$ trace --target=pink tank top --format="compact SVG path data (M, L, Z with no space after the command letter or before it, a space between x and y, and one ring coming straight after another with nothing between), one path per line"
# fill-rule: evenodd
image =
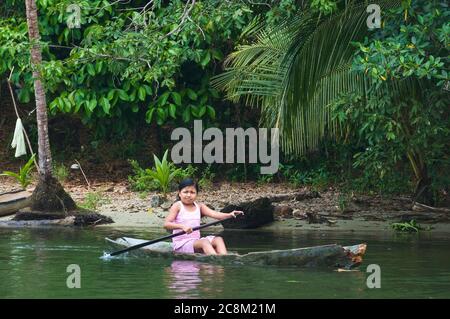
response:
M199 206L194 202L196 210L192 212L186 210L182 202L179 200L180 206L180 210L175 218L174 223L181 224L188 226L192 228L200 226L201 214ZM185 234L172 238L173 245L173 249L176 249L184 245L188 241L200 239L200 231L196 230L189 234ZM174 234L183 231L180 229L172 230Z

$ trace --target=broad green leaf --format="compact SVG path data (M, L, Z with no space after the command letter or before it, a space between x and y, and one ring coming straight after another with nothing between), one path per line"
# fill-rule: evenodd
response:
M118 89L119 98L124 101L129 101L129 98L126 92L122 89Z
M182 102L181 95L177 92L172 92L171 94L174 102L175 102L176 105L181 106L182 104L181 100Z
M146 96L146 91L144 87L142 85L140 88L139 86L138 93L139 99L142 101L144 101Z
M170 104L169 107L169 113L171 117L175 119L176 117L176 109L177 109L176 105L172 104Z
M187 94L190 99L195 101L196 99L197 101L197 95L192 89L188 88L186 91Z
M206 53L203 58L201 62L200 63L204 68L209 62L211 58L211 56L209 52L206 52Z
M101 105L104 112L104 113L109 115L110 114L110 110L111 106L108 99L105 97L101 97L100 101L100 105Z
M206 107L205 105L204 105L200 107L198 111L198 117L202 117L205 113L207 108Z
M107 97L110 102L114 97L115 92L117 92L113 89L109 91Z
M185 123L189 122L191 117L190 108L188 107L183 111L182 118Z
M207 108L207 112L210 118L214 120L216 115L214 108L208 105L205 107Z
M20 102L23 103L29 103L30 101L30 92L27 87L20 89L18 96Z
M88 72L91 76L95 76L96 72L95 74L95 69L93 65L91 64L87 64L87 70Z
M151 95L152 94L152 90L150 86L145 84L143 86L147 94L147 95Z
M170 93L171 92L166 92L162 94L158 99L158 103L161 107L162 106L166 105L168 97L169 97Z
M156 109L154 108L149 109L146 113L146 121L147 123L151 123L153 116L154 113Z
M95 99L90 100L87 104L87 108L89 109L89 111L93 112L93 111L97 105L97 100Z

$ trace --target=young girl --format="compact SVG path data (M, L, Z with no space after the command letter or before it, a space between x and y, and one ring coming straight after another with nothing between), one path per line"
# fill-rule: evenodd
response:
M198 186L193 180L188 178L183 180L179 185L179 191L178 195L180 200L173 204L165 220L164 227L168 230L173 230L173 234L184 230L187 233L173 238L172 239L174 252L187 253L192 253L196 252L203 253L207 255L223 255L228 253L224 242L222 238L218 236L208 236L200 238L200 230L193 231L192 228L200 226L200 220L202 215L221 220L231 217L235 217L239 214L243 214L243 211L234 211L230 213L223 213L215 211L209 208L204 204L195 202L198 191Z

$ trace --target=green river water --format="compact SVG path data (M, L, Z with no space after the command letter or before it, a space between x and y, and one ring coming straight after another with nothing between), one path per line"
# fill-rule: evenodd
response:
M308 231L297 229L286 231L227 231L222 233L230 251L242 253L276 249L285 249L334 243L349 245L366 241L368 248L363 263L356 272L337 272L330 269L301 269L293 267L226 265L203 264L195 262L143 257L130 254L109 260L99 258L105 252L116 250L104 241L105 237L125 236L152 239L167 234L150 230L146 231L137 229L117 230L109 228L83 229L53 228L13 229L0 229L0 298L208 298L425 298L450 298L450 234L430 231L417 234L399 234L388 230L380 231ZM366 272L368 264L376 264L381 267L380 288L369 288L366 283L370 273ZM66 270L71 263L80 266L80 288L67 288L67 280L71 273Z

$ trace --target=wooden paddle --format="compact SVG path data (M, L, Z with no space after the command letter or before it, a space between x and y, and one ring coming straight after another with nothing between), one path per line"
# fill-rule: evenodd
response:
M113 252L108 256L114 256L133 250L137 249L168 239L185 234L185 230L177 233L165 236L139 244L132 246L126 248L118 251ZM192 228L193 232L194 231L201 229L218 224L222 223L222 222L231 218L233 217L230 217L225 219L216 221L202 225Z

